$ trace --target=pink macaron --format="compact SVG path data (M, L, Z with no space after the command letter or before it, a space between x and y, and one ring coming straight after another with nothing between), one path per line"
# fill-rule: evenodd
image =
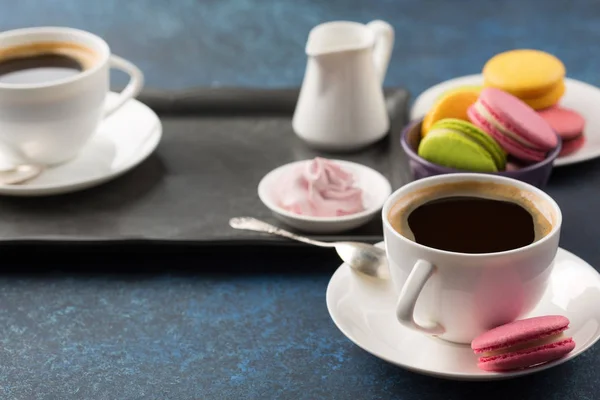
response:
M538 162L544 160L547 153L558 145L557 135L547 122L533 109L519 99L510 94L495 88L484 88L481 92L477 102L470 106L467 113L472 122L492 136L509 154L523 161Z
M585 126L585 119L580 114L573 110L559 106L555 106L550 108L539 111L538 113L556 132L563 140L568 141L576 138L582 134Z
M499 372L526 368L558 359L572 351L575 347L575 343L571 337L566 336L564 332L568 327L570 322L565 316L551 315L518 320L498 327L486 332L473 340L470 346L479 357L478 367L484 370Z
M562 147L558 157L563 157L572 154L576 152L584 146L586 140L585 136L581 135L573 139L567 141L563 141Z
M583 133L585 126L585 120L580 114L573 110L559 106L555 106L538 112L540 116L546 120L549 124L563 140L563 145L559 156L565 156L573 153L580 149L585 144L585 140Z

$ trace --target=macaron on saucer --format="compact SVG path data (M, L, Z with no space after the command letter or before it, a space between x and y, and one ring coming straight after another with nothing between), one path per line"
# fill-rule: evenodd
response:
M569 319L561 315L547 315L522 319L491 329L473 340L471 346L475 354L479 356L478 367L484 370L494 372L501 372L522 369L559 359L565 356L575 348L576 344L572 337L565 335L570 323Z
M459 345L435 338L405 327L398 323L395 313L397 294L391 282L366 278L354 273L343 263L334 274L328 285L326 298L328 310L335 324L348 339L367 352L383 360L414 372L437 377L456 380L487 381L507 379L539 372L569 361L577 364L576 357L593 346L600 338L600 292L600 274L589 264L566 250L559 248L548 288L537 307L523 318L552 315L562 315L570 320L569 328L563 333L576 343L575 348L559 359L524 369L501 372L484 371L478 367L479 356L475 354L469 345Z
M600 100L600 88L575 79L565 78L564 81L566 90L559 103L560 106L577 111L585 120L585 143L578 143L581 147L576 151L562 157L557 158L554 162L555 167L573 164L593 159L600 157L600 115L597 111ZM475 74L449 80L431 87L418 96L413 104L410 114L410 120L416 120L425 116L443 93L458 87L484 85L483 75Z

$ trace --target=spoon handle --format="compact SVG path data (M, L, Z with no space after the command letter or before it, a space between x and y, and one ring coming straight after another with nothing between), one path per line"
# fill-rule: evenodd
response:
M243 230L247 230L272 234L284 237L312 245L323 247L334 247L334 244L319 241L300 236L251 217L239 217L230 219L229 224L232 228Z

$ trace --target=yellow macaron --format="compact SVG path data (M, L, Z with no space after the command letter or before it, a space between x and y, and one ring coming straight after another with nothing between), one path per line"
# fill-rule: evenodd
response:
M449 90L442 95L435 103L433 107L429 111L423 119L421 132L424 137L431 128L437 121L447 118L452 118L469 121L467 114L467 109L477 101L481 88L476 86L467 86Z
M560 99L563 95L566 89L564 81L562 81L553 87L546 93L538 97L529 98L521 97L521 100L527 104L535 110L539 110L547 108L557 104Z
M483 86L481 85L464 85L462 86L454 87L447 90L442 93L436 98L436 102L440 100L444 97L450 94L457 92L475 92L479 94L483 88Z
M507 92L521 99L536 109L545 108L557 103L564 93L564 79L566 72L564 65L558 58L551 54L539 50L519 49L500 53L488 60L483 69L484 87L493 87Z

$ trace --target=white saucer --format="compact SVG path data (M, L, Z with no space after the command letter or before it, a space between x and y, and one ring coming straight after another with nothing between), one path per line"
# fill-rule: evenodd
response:
M566 78L566 92L560 102L562 106L576 110L585 118L586 122L584 133L586 137L586 142L580 150L567 156L558 158L554 161L554 166L570 165L600 157L600 114L597 110L600 105L600 88L591 85L577 80ZM452 88L465 85L483 85L483 78L481 74L475 74L448 80L431 87L418 96L413 105L410 114L411 120L423 117L433 105L436 99L445 91Z
M40 196L61 194L80 190L101 184L126 172L139 164L149 156L157 146L161 138L162 132L162 125L157 115L147 106L132 98L122 108L103 122L98 130L76 158L62 165L47 169L34 179L19 185L0 185L0 195L21 196ZM115 101L118 94L110 92L107 98L108 102ZM0 153L0 165L7 164Z
M477 358L468 345L456 345L403 327L397 322L394 310L397 294L389 281L380 281L355 274L344 264L333 274L328 286L326 300L331 318L344 335L361 348L381 359L418 373L455 380L499 380L538 372L563 363L574 358L592 346L600 337L600 274L586 262L564 249L559 249L549 287L540 303L529 316L559 314L568 317L572 323L566 333L574 338L577 346L569 355L557 361L529 369L506 373L487 372L477 368Z
M334 217L315 217L296 214L280 207L273 195L273 190L281 176L297 166L311 160L303 160L283 165L273 170L263 177L258 186L258 195L264 205L272 211L274 216L284 223L301 231L321 234L342 232L358 227L370 221L374 216L378 215L384 203L391 194L391 186L389 182L381 173L364 165L352 162L339 160L332 160L351 173L355 179L356 186L363 190L363 201L365 210L356 214Z

